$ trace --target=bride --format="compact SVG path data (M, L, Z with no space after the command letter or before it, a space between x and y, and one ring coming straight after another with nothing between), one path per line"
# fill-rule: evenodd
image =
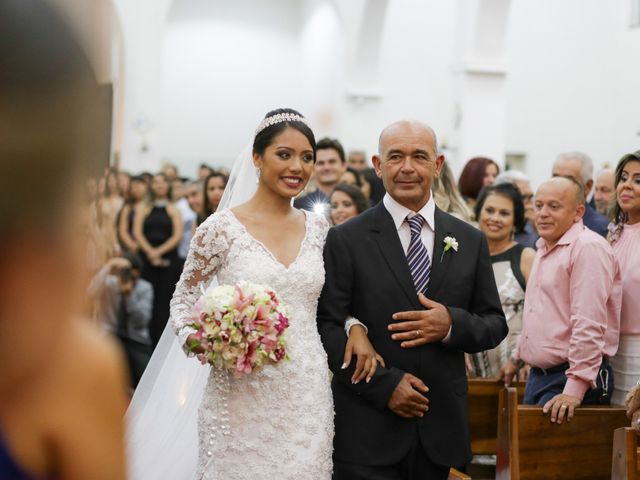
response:
M240 378L200 365L194 357L189 368L176 367L177 361L152 359L150 370L159 370L158 379L143 379L129 412L131 468L133 478L190 478L194 472L197 479L250 479L259 478L298 479L303 478L330 479L332 470L333 406L327 360L316 326L316 306L324 282L323 247L329 224L323 216L294 209L291 200L304 189L311 175L315 160L315 138L304 117L293 109L278 109L268 113L256 130L250 160L235 166L229 184L225 208L210 216L198 229L193 239L184 270L171 303L171 322L185 353L195 330L189 327L192 307L203 291L215 281L219 284L235 284L242 280L270 285L290 308L290 326L287 332L287 347L290 360ZM377 365L376 354L360 325L351 329L345 353L347 363L353 354L359 358L353 382L372 374ZM184 465L186 456L194 460L190 446L195 439L184 434L190 417L183 412L197 408L197 465ZM178 388L175 396L157 383L171 369L175 371L173 389ZM176 434L158 431L163 422L179 430ZM197 393L204 371L208 373L204 392ZM169 398L169 406L157 407L158 397ZM181 459L170 455L169 450L185 452ZM183 464L179 474L175 462ZM190 374L195 380L184 383ZM172 341L164 337L160 344Z

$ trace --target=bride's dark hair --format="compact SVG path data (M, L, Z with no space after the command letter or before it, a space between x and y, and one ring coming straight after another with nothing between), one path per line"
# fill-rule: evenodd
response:
M253 144L253 154L263 155L267 147L271 145L275 137L284 131L288 127L294 128L305 136L309 142L313 151L315 163L316 151L316 143L314 135L310 127L305 123L301 121L291 120L276 123L267 127L262 130L255 136ZM304 116L297 111L289 108L283 108L270 111L265 115L264 119L280 114L290 114L302 117Z

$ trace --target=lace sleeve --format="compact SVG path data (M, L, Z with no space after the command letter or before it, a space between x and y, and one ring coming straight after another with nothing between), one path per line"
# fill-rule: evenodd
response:
M224 227L222 223L220 214L214 214L199 226L191 242L184 268L170 304L170 310L172 326L178 336L180 344L186 352L185 344L187 337L196 331L189 325L193 306L218 270L224 259L228 246Z
M328 232L331 227L331 225L325 216L314 212L305 212L310 218L309 222L311 226L312 230L310 234L311 242L317 246L322 250L324 246Z

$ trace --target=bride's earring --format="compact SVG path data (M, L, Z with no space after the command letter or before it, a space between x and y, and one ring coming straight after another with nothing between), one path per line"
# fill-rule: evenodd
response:
M258 184L260 180L261 173L261 169L258 167L256 170L257 177L256 179L256 183Z

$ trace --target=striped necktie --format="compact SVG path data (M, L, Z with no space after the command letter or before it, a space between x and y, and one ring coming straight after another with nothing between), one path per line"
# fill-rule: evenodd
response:
M422 241L421 236L422 228L425 222L425 218L418 214L410 218L408 216L406 219L410 227L411 237L407 253L407 259L409 267L417 292L424 293L429 280L431 268L431 264L428 252L426 247Z

